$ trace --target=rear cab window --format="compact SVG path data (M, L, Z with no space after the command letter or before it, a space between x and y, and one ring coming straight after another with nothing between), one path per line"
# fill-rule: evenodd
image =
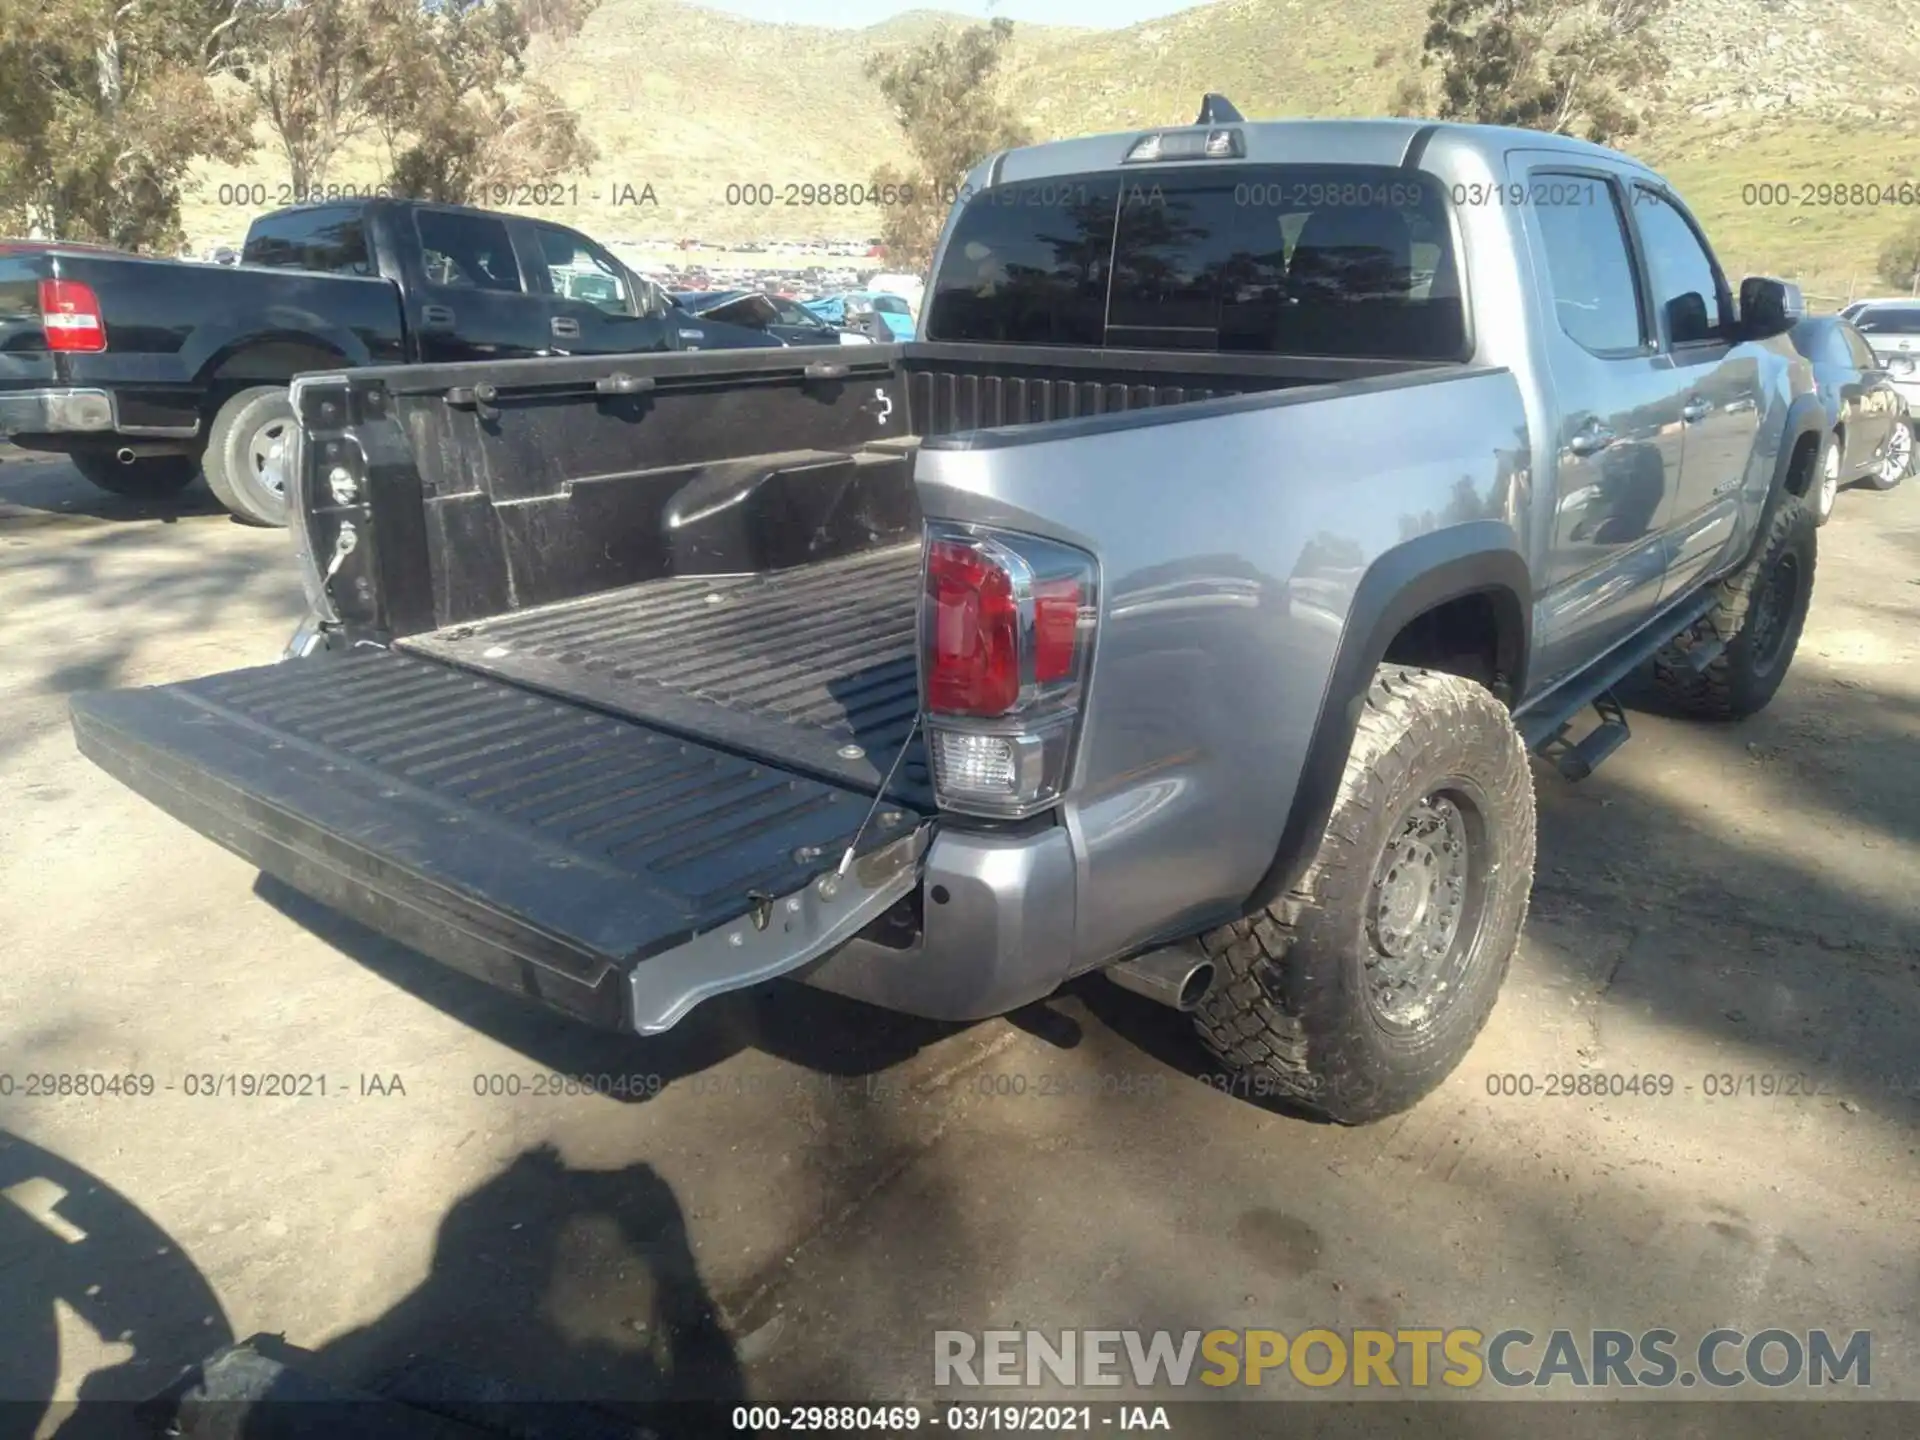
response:
M1237 165L1199 170L1187 165L1053 178L991 187L966 202L928 293L929 340L1436 361L1467 359L1470 345L1445 187L1432 177L1391 167L1348 165Z
M496 218L457 210L416 209L414 216L428 283L442 287L521 292L523 287L507 224Z
M289 211L262 217L250 226L241 257L241 263L318 272L369 276L377 273L367 243L362 210L352 206L329 206Z

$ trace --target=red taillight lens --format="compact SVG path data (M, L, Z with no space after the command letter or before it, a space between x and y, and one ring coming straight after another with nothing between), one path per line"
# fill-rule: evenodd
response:
M1035 589L1034 672L1036 681L1044 684L1068 678L1074 673L1079 616L1082 599L1080 583L1073 579L1037 582Z
M97 298L89 286L79 281L59 279L42 279L38 284L42 326L49 351L87 353L104 351L107 347L105 329Z
M931 614L926 678L927 708L936 713L982 717L1004 716L1017 703L1020 687L1017 608L1010 575L973 547L955 541L931 540L926 553L926 595Z

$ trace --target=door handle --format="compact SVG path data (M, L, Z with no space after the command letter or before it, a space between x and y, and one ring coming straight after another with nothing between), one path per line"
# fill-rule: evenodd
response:
M1590 424L1574 435L1569 442L1569 449L1576 455L1590 455L1600 452L1612 444L1617 438L1615 432L1596 423Z
M1688 402L1683 408L1681 413L1684 420L1689 423L1696 422L1705 418L1715 409L1711 402L1696 398Z
M562 338L576 338L581 334L578 320L572 317L554 316L551 321L551 331L554 336Z
M455 326L455 313L450 307L431 304L422 307L421 314L423 328L450 329Z

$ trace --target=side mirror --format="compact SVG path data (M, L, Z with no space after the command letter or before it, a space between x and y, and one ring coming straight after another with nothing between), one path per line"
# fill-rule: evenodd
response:
M1771 278L1754 276L1743 279L1740 288L1739 300L1742 334L1746 339L1763 339L1786 333L1806 314L1802 291L1797 285Z

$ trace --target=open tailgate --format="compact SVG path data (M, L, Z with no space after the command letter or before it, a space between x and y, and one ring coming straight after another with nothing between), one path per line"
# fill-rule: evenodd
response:
M873 805L872 793L725 751L667 731L409 655L370 651L356 656L289 662L152 688L78 694L71 721L82 753L169 813L288 884L457 969L606 1026L652 1034L669 1027L702 999L789 971L837 947L912 892L930 829L929 816L890 796L875 812L846 874L834 873Z

